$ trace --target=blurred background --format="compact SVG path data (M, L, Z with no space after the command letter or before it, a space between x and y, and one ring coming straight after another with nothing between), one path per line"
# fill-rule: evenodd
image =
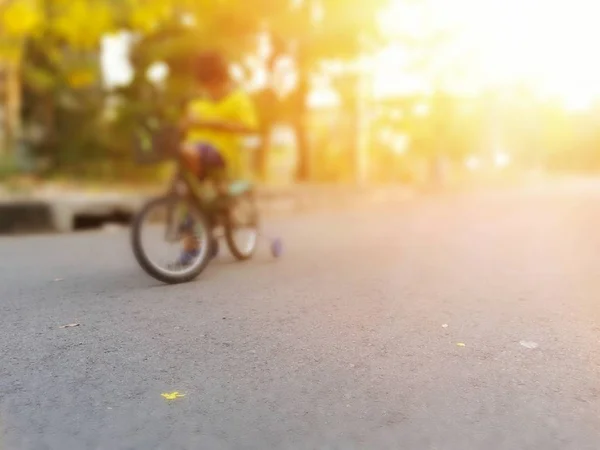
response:
M205 49L219 49L231 57L233 76L252 93L261 115L261 137L248 142L260 181L274 186L302 183L441 185L487 180L511 180L529 174L596 173L600 168L600 65L594 57L596 43L600 41L593 1L487 0L123 0L0 0L0 178L5 185L43 182L150 183L162 181L161 165L142 164L152 158L135 151L133 134L145 116L174 117L189 94L192 81L184 63L192 53Z

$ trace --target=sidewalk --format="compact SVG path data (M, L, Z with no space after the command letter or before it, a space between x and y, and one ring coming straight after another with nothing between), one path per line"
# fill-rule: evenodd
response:
M141 207L147 199L162 192L160 188L156 189L149 188L136 192L132 190L94 191L52 186L44 186L28 193L14 194L0 188L0 234L7 234L41 232L72 232L81 220L94 220L100 223L115 221L127 223ZM288 187L273 187L263 186L258 189L258 200L261 211L264 215L304 212L320 210L337 210L376 204L403 202L411 198L413 193L411 189L404 186L372 186L363 188L334 185L297 185Z

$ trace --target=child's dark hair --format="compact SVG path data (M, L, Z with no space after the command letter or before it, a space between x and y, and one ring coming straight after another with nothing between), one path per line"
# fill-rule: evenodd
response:
M223 56L222 54L216 51L209 51L198 54L194 59L193 68L195 76L199 83L203 84L222 83L230 81L229 63Z

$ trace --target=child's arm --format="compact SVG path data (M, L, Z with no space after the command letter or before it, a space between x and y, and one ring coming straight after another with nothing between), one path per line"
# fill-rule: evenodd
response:
M257 131L253 127L249 127L245 124L241 122L223 121L214 120L216 121L197 119L188 117L184 125L185 128L200 128L224 133L247 134L251 134Z

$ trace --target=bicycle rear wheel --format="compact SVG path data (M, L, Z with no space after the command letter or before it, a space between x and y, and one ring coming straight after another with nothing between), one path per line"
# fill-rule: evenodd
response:
M233 256L240 261L245 261L251 259L256 252L259 240L259 215L258 210L254 196L251 192L247 192L232 199L229 209L227 222L225 228L225 236L228 247Z
M213 249L212 230L205 214L186 198L174 196L168 196L149 201L135 218L132 229L132 246L134 254L138 262L145 272L156 279L165 283L172 284L188 282L199 276L206 267L211 258ZM193 244L193 251L185 248Z

